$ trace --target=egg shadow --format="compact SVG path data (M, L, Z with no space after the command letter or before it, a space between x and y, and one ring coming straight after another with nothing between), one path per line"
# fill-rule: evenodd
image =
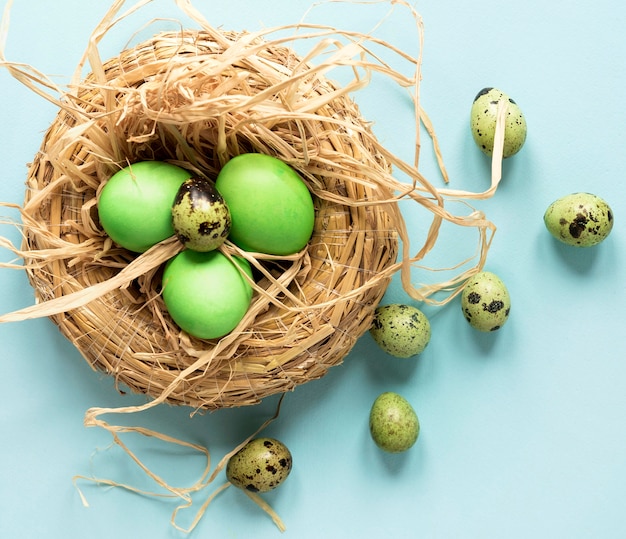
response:
M373 440L369 428L369 422L366 420L362 430L363 446L367 448L366 457L370 460L374 462L377 466L385 469L387 473L393 476L398 476L404 473L415 446L410 448L406 451L399 453L389 453L379 448ZM419 443L419 437L417 443Z
M555 238L544 238L550 245L549 246L561 264L567 265L567 267L573 270L578 274L585 275L591 272L597 261L599 248L600 250L602 245L597 245L590 247L583 247L571 246L559 241Z
M480 351L480 358L490 356L492 350L495 346L498 339L500 338L501 332L510 322L509 318L499 329L492 331L481 331L474 328L461 316L460 320L464 323L458 322L462 329L456 334L459 342L463 342L468 341L474 344ZM460 296L453 300L453 306L462 313Z
M469 327L468 330L475 345L481 352L480 357L483 358L490 357L498 339L500 338L501 329L495 330L496 331L485 332L479 331Z
M358 340L352 352L357 354L363 358L363 362L366 366L370 377L377 384L382 380L392 383L406 382L413 378L421 363L420 358L426 351L421 354L407 358L397 358L383 351L368 332Z
M379 454L379 459L390 475L397 476L401 475L408 464L411 449L401 453L389 453L382 450L378 450Z

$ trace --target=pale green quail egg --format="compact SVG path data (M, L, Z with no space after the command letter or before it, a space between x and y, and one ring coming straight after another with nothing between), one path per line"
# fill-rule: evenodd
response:
M547 209L544 215L544 223L550 233L558 240L569 245L581 247L589 247L604 241L611 231L613 226L613 212L607 203L599 197L589 193L579 192L567 195L554 201Z
M379 395L371 407L369 419L369 426L371 437L379 448L390 453L398 453L406 451L414 445L418 438L420 430L420 425L417 414L409 402L402 396L394 392L386 392Z
M184 182L179 189L172 208L172 222L175 233L179 239L187 248L200 252L208 252L216 249L227 239L231 226L231 218L229 209L220 193L216 189L213 182L205 178L193 177Z
M422 353L430 341L431 335L431 328L428 318L417 308L402 304L391 304L380 306L376 309L370 332L376 343L386 352L396 357L407 358Z
M508 290L502 280L496 274L486 271L481 271L470 278L463 289L461 297L461 303L463 314L470 325L477 330L485 332L494 331L500 329L508 319L511 306L511 302Z
M253 492L267 492L277 487L286 479L292 469L292 456L288 448L281 442L273 438L255 438L249 442L239 451L229 459L226 469L227 479L236 487Z
M494 145L498 103L502 100L506 100L508 107L505 124L503 157L507 158L518 152L525 143L527 132L527 124L523 114L516 102L503 92L495 88L484 88L476 95L471 108L470 121L473 138L482 152L488 155L492 155Z

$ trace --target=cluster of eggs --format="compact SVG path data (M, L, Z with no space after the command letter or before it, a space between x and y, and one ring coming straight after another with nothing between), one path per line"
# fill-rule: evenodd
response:
M174 322L188 334L204 339L216 339L230 333L247 313L253 294L253 273L251 265L245 258L227 255L219 248L227 239L244 251L281 256L297 253L306 246L313 232L315 215L313 197L299 174L282 160L265 154L247 153L234 157L223 166L215 180L194 175L186 169L164 161L140 161L118 171L105 183L98 197L98 212L101 225L108 236L118 245L133 252L142 253L164 240L175 235L186 247L165 264L162 281L162 294L165 305Z
M304 248L311 236L314 225L314 207L311 195L297 173L285 163L267 155L250 153L234 157L220 171L215 181L192 176L188 171L164 162L140 162L119 171L106 183L99 197L99 217L105 231L119 246L141 253L174 234L187 247L166 264L163 275L163 299L172 318L184 331L201 338L218 338L232 331L247 312L253 293L253 272L245 258L228 256L217 250L227 238L243 250L274 255L290 255ZM588 193L572 193L553 202L543 215L546 228L557 240L573 246L590 247L605 240L613 227L613 213L605 200ZM285 445L273 438L255 438L229 459L226 474L230 484L252 492L266 492L275 488L286 479L292 469L292 455ZM483 88L472 102L470 125L474 141L484 154L493 155L499 104L505 101L503 159L518 153L526 141L527 127L525 118L516 102L497 88ZM377 306L370 330L371 337L387 354L405 359L422 354L432 337L430 322L423 312L412 306L401 304ZM398 393L387 391L377 397L370 409L369 430L374 443L385 452L400 453L408 450L417 442L421 424L411 403ZM477 331L492 332L501 328L509 318L511 300L506 284L490 271L480 271L467 280L461 295L461 308L466 321Z
M606 201L594 194L583 192L575 192L561 197L550 204L544 215L544 222L547 229L557 240L571 246L582 247L591 247L605 240L613 228L613 213ZM482 152L491 156L494 149L498 107L501 102L505 102L507 108L504 125L503 158L507 158L520 151L525 142L527 134L527 122L518 104L504 92L496 88L487 87L478 92L472 104L470 116L470 125L473 139Z
M553 237L568 245L578 247L593 247L608 238L613 226L613 212L605 200L591 193L575 192L555 200L545 211L544 224ZM503 158L508 158L519 152L526 141L527 131L526 119L517 103L505 93L496 88L487 87L478 92L472 104L470 115L470 128L475 143L484 154L493 157L499 111L504 102ZM431 339L431 326L425 314L414 306L402 304L389 304L377 306L370 332L373 339L387 354L400 358L407 358L422 354ZM466 280L461 295L461 309L464 317L471 327L481 332L493 332L499 330L509 319L511 300L507 286L499 276L489 271L479 271ZM378 447L385 451L394 453L406 451L416 443L420 430L420 424L414 409L405 398L394 392L383 392L374 402L370 411L369 425L371 436Z

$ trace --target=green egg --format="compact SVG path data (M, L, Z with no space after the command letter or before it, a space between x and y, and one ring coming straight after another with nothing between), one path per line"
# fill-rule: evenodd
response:
M527 134L527 125L524 115L516 102L503 92L495 88L485 88L476 95L471 108L470 119L471 131L475 142L482 152L488 155L492 155L494 145L498 105L500 101L505 100L508 106L505 123L503 157L507 158L519 152L525 142Z
M547 209L544 215L544 223L549 232L558 240L568 245L580 247L591 247L605 240L613 228L613 213L609 205L602 198L589 193L580 192L567 195L554 201Z
M239 488L253 492L267 492L277 487L287 478L291 471L293 462L292 456L288 448L281 442L273 438L256 438L247 443L244 447L229 459L226 469L226 475L229 482Z
M248 262L237 257L234 262L219 251L199 252L187 249L174 256L166 265L163 274L162 296L167 310L174 321L181 329L193 336L204 339L214 339L219 338L231 332L245 315L249 307L254 289L241 273L243 272L252 278L252 271Z
M386 392L379 395L371 407L369 419L369 426L371 437L379 448L390 453L400 453L408 450L416 443L420 430L420 425L417 414L409 402L402 396L394 392Z
M315 216L314 206L311 194L299 174L291 167L282 161L269 155L254 153L247 153L235 157L226 163L219 173L216 182L216 187L223 197L230 210L232 221L229 239L244 250L275 255L291 255L303 249L307 244L313 232Z
M197 177L193 177L184 182L179 189L172 207L172 223L176 234L180 241L188 248L196 251L205 252L216 249L223 244L229 233L231 225L231 219L229 209L223 198L209 179Z
M393 356L401 358L407 358L422 353L429 343L431 336L431 328L428 318L417 308L402 304L389 304L376 308L372 325L370 329L370 333L374 340L384 351Z
M100 224L109 237L117 244L131 251L141 253L163 240L174 235L171 210L178 191L182 183L192 176L190 172L169 163L157 161L141 161L133 164L115 173L106 183L100 193L97 206Z
M468 323L477 330L485 332L495 331L501 328L506 322L509 316L511 305L510 295L503 281L496 274L486 271L482 271L469 278L462 291L461 302L462 311Z

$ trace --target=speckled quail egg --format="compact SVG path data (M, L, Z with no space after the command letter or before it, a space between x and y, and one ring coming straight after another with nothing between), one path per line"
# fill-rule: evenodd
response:
M371 437L379 448L390 453L398 453L406 451L414 445L418 438L420 430L420 425L417 414L409 402L396 392L384 392L378 396L371 407L369 419L369 426Z
M611 231L613 226L613 212L607 203L599 197L589 193L579 192L567 195L554 201L547 209L544 215L544 223L550 233L558 240L569 245L581 247L589 247L604 241Z
M508 107L505 124L503 154L504 158L512 156L522 148L526 139L527 131L527 125L524 115L516 102L503 92L495 88L484 88L476 95L471 108L470 121L471 129L474 140L482 152L488 155L492 155L494 145L498 104L502 100L506 100Z
M494 331L500 329L508 319L511 306L511 302L508 290L502 280L496 274L486 271L481 271L470 278L464 287L461 297L461 303L463 314L470 325L477 330L485 332Z
M407 358L422 353L430 341L431 335L431 328L428 318L417 308L402 304L389 304L376 308L370 332L376 343L386 352L396 357Z
M206 252L216 249L227 239L231 226L231 218L229 209L220 193L216 189L214 183L206 178L194 177L185 181L178 190L172 209L172 223L176 234L179 239L187 248L201 252Z
M227 480L237 487L254 492L267 492L277 487L287 478L291 470L293 460L289 449L281 442L273 438L255 438L249 442L239 451L229 459L226 469Z

